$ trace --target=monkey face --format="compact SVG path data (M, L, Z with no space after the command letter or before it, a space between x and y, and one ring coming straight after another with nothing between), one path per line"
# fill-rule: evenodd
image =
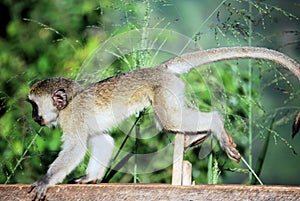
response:
M70 92L72 97L73 90L77 91L81 90L80 85L76 82L68 79L62 78L54 78L50 79L47 79L39 81L32 85L29 91L28 101L32 106L32 117L39 125L43 126L47 126L49 127L58 125L58 117L60 111L67 107L68 103L68 96L67 92Z
M46 126L51 127L52 125L55 126L57 125L57 120L59 111L53 104L52 98L50 97L45 96L37 97L33 95L29 95L28 98L28 102L31 103L32 107L32 118L41 126Z

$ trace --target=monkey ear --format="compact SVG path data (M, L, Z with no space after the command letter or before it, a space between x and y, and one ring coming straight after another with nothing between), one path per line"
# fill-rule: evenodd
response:
M58 110L62 110L66 107L68 103L67 102L67 94L64 89L57 89L53 94L52 96L53 104Z

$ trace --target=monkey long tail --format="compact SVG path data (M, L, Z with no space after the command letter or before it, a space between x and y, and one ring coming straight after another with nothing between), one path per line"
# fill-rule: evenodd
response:
M196 52L184 54L168 61L163 64L172 72L178 74L187 73L193 68L218 61L225 60L241 58L263 59L272 61L281 65L294 73L300 81L300 64L291 58L280 52L273 50L265 48L257 47L225 47L223 48L216 48L205 50L201 50Z
M277 51L259 47L225 47L223 48L216 48L205 50L201 50L196 52L184 54L180 56L166 62L161 66L165 67L175 74L179 74L186 73L195 67L214 62L224 60L242 58L248 58L269 60L279 64L286 68L296 75L300 82L300 64L296 61L282 53ZM295 118L292 129L292 138L296 135L300 129L300 110Z

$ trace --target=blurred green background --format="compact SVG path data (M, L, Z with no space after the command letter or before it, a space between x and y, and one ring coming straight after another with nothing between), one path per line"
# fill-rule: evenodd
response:
M2 0L0 4L0 115L0 183L32 183L43 175L60 150L60 129L41 128L31 119L31 107L25 100L30 86L34 81L49 77L60 76L76 79L80 73L83 65L108 38L135 30L140 30L145 36L150 28L158 28L164 30L170 30L183 35L190 39L187 47L208 49L214 47L247 45L268 47L282 52L300 61L300 24L299 17L300 3L296 0L263 0L257 1L235 0L202 1L192 0L182 1L178 0L112 1L92 1L60 0L46 1L26 0L22 1ZM272 63L256 60L235 60L218 63L200 68L182 77L187 83L187 96L189 105L207 111L218 109L224 115L226 126L236 142L241 153L260 174L260 179L266 184L300 185L298 170L300 163L300 136L291 139L291 126L299 105L299 82L291 73ZM193 179L197 184L214 183L256 183L248 175L244 164L231 162L217 145L210 149L210 138L204 145L188 150L184 157L193 163ZM127 163L120 172L109 178L109 182L171 183L172 166L167 163L172 160L172 152L159 159L140 162L136 160ZM149 107L123 149L130 153L148 154L162 149L173 142L174 135L163 133L152 133L151 112ZM134 54L118 59L100 75L99 79L146 65L150 66L171 56L163 56L156 60L151 59L151 54L134 50ZM121 144L137 116L133 116L130 120L110 131L115 138L117 149ZM64 182L83 175L88 157ZM184 49L179 39L173 38L172 42L175 48L186 52L191 49ZM156 171L148 173L141 171L145 168ZM212 180L208 171L218 178ZM146 137L136 138L139 134Z

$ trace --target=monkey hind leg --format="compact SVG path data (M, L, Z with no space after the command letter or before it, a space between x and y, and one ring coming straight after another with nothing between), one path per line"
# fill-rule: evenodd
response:
M182 119L183 121L182 128L184 132L187 129L192 129L192 125L193 126L191 122L193 122L197 132L201 132L206 131L210 132L215 136L223 150L225 151L228 157L236 162L240 162L240 155L237 149L236 150L236 145L233 139L229 134L225 128L224 123L221 116L220 116L218 112L214 111L215 112L200 112L188 109L183 112L184 117L183 115Z
M222 119L220 115L216 112L202 112L188 108L180 101L176 101L176 99L167 97L164 99L159 98L155 100L154 109L157 116L157 120L162 128L168 131L175 132L190 134L204 133L203 135L211 133L216 137L219 142L221 147L227 154L229 158L239 163L240 157L239 152L235 149L236 145L231 137L226 130ZM161 107L162 104L165 107Z
M97 181L102 179L108 166L111 159L114 148L114 141L112 137L107 134L98 134L100 135L95 135L90 137L89 140L89 144L91 152L90 158L87 169L86 170L86 175L76 180L76 183L96 183Z
M182 82L178 81L177 85L171 85L167 87L161 87L156 89L154 98L153 103L153 107L159 124L163 129L174 132L197 133L203 132L203 133L211 131L213 126L213 113L204 113L197 110L192 109L185 107L185 101L184 86Z

